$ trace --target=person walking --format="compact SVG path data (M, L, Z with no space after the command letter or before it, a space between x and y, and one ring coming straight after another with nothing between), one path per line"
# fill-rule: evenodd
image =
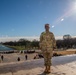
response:
M1 59L3 62L4 57L5 56L1 55Z
M18 56L17 61L20 61L20 57L19 58Z
M25 57L26 61L28 57L26 54Z

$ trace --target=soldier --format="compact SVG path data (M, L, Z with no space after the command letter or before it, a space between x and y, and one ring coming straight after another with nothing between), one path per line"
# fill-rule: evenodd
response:
M56 48L56 42L54 36L55 35L51 32L49 30L50 26L49 28L49 24L45 24L45 32L42 32L40 36L40 48L43 54L44 58L45 71L43 72L48 73L52 72L51 71L50 68L51 64L51 60L54 48Z

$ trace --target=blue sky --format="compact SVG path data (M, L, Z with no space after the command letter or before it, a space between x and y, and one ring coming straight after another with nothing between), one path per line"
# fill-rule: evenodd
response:
M0 0L0 37L7 37L5 36L14 37L35 36L40 36L41 32L45 31L44 30L44 24L49 23L50 25L50 31L52 31L53 32L55 36L62 36L66 34L70 34L72 36L76 36L76 0Z

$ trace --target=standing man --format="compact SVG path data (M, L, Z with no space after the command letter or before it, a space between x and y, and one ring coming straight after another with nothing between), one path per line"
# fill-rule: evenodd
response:
M45 71L43 72L48 73L52 72L51 71L50 68L51 64L51 60L53 52L53 51L56 47L56 42L54 36L55 35L51 32L49 30L50 26L49 28L49 24L45 24L45 32L42 32L40 36L40 48L43 54L44 58Z

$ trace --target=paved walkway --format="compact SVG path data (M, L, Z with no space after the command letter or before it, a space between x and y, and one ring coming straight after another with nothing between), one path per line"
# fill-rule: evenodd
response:
M32 60L24 61L16 62L4 63L0 63L0 75L48 75L43 73L44 69L44 65L43 64L44 60L42 59L35 59L37 60ZM53 57L52 60L52 68L51 66L52 70L52 73L48 74L49 75L76 75L76 55L69 55L67 56Z
M3 54L4 58L3 63L8 63L13 62L17 62L17 59L19 56L21 61L26 61L25 56L26 54L14 53L10 53L12 54ZM34 58L34 55L35 57L37 53L33 53L31 54L27 54L28 58L28 60L30 60Z

